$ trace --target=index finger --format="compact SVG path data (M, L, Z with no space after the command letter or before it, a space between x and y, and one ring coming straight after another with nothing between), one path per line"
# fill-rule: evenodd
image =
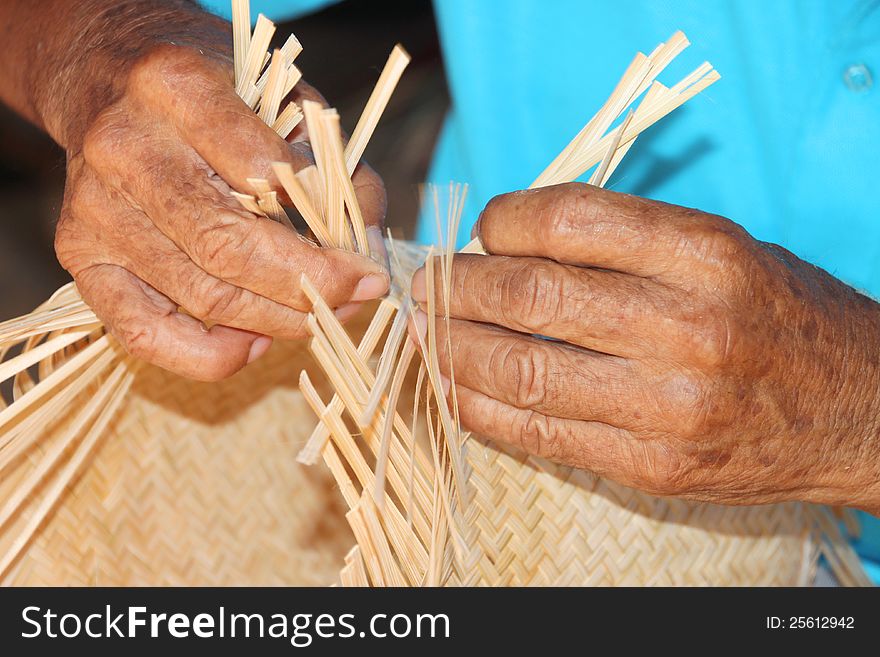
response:
M737 225L722 218L686 208L610 191L582 183L571 183L510 193L493 198L480 216L476 231L485 249L495 255L544 257L566 264L607 269L644 277L675 277L676 271L691 270L706 259L703 247L716 235L726 230L733 232Z

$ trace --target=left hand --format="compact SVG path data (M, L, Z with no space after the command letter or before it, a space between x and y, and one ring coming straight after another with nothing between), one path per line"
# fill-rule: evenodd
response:
M497 196L486 207L475 230L489 255L458 255L453 259L449 330L457 400L463 426L486 437L516 444L528 451L657 494L728 504L752 504L796 500L854 506L879 513L880 497L880 305L776 245L759 242L731 220L577 183ZM450 375L440 267L436 268L437 327L440 370ZM422 304L426 299L424 269L413 280L413 298ZM425 316L416 323L424 331Z

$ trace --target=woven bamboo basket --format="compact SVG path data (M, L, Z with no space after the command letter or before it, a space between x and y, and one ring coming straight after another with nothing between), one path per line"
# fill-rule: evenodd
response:
M821 554L844 585L869 583L830 510L803 504L727 507L661 499L464 434L439 391L433 327L419 352L403 335L410 309L406 281L427 255L421 246L389 242L393 255L393 291L344 329L305 279L302 284L314 305L309 343L276 343L268 354L224 383L196 383L134 360L123 351L70 284L27 316L0 324L0 380L13 379L13 402L0 408L0 583L8 585L681 585L804 585L811 582ZM291 104L279 112L281 99L299 76L292 62L300 46L293 38L271 57L265 56L270 23L261 17L252 35L246 2L233 3L238 94L284 137L305 114L318 168L298 174L276 167L279 179L319 242L365 249L349 179L405 62L405 52L396 48L344 152L334 111ZM590 182L602 185L641 131L718 78L708 63L669 89L654 79L687 42L680 33L648 55L638 54L609 101L533 185L573 179L595 166ZM288 221L265 181L254 181L254 195L237 195L245 207L271 220ZM454 187L444 214L448 235L453 235L464 203L461 188ZM447 244L440 266L447 267L454 254ZM624 116L625 109L644 92L642 103ZM336 198L338 209L318 205Z

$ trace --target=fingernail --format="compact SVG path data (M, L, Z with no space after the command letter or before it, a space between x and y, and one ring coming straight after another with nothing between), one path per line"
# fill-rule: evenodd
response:
M380 228L376 226L371 226L366 229L368 246L369 246L371 259L372 258L390 272L390 265L389 258L385 244L384 238Z
M370 274L360 279L350 300L351 302L372 300L383 296L388 290L388 277L382 274Z
M272 338L268 336L260 336L254 340L250 347L247 363L249 364L262 356L268 350L272 343Z
M451 386L451 382L446 376L441 373L440 375L440 381L441 387L443 391L444 397L448 397L450 390Z
M424 267L422 267L413 274L411 285L411 295L414 301L418 303L423 303L427 302L427 295L425 281L426 280Z
M479 233L479 227L480 221L482 217L482 212L472 227L470 234L471 239L475 239Z
M356 315L362 306L362 303L356 302L353 303L349 303L339 307L334 312L335 315L340 322L344 322Z

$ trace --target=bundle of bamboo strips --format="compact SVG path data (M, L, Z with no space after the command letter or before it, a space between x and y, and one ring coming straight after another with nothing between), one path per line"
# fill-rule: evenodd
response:
M83 564L102 555L100 570L113 583L242 583L240 578L292 573L294 578L317 577L337 544L314 540L317 551L299 543L274 561L265 556L279 551L271 533L230 529L217 538L217 523L187 531L179 516L181 504L245 519L301 527L329 493L294 469L249 484L259 495L262 514L240 503L242 488L223 498L221 509L203 499L202 490L228 490L229 468L205 468L215 458L229 458L235 473L255 452L235 439L244 431L294 430L275 415L280 409L310 407L320 420L299 453L299 462L312 464L322 457L343 496L355 546L339 559L339 582L345 585L753 583L805 584L821 549L844 583L866 583L863 571L826 510L800 505L738 509L660 500L569 469L493 446L460 430L454 393L448 404L439 373L434 290L429 285L427 333L418 348L405 338L407 321L413 317L407 282L417 266L440 267L448 307L453 247L467 188L451 184L444 213L439 188L428 190L440 234L448 236L435 252L388 239L392 257L392 294L379 302L362 333L346 331L306 277L300 282L312 305L310 350L330 385L330 402L323 382L303 369L295 396L270 392L281 371L299 358L293 346L282 360L267 358L248 368L240 388L233 381L212 387L187 382L145 366L132 389L138 367L113 341L70 284L28 316L0 324L0 379L14 378L14 402L0 411L0 576L19 583L91 581ZM371 254L351 177L409 58L401 47L394 48L348 144L343 144L337 112L312 103L280 105L302 75L292 63L302 48L294 36L270 55L267 51L275 27L262 15L251 32L248 0L232 0L236 90L244 101L284 138L305 118L316 164L299 172L279 162L273 173L319 244ZM670 88L655 79L689 43L680 31L648 55L638 53L605 104L531 186L570 182L594 168L589 182L603 186L642 131L719 79L707 62ZM291 224L268 180L250 179L251 193L235 192L249 212ZM151 532L176 532L174 540L161 540L115 515L110 534L95 507L136 509L158 519ZM167 578L176 558L192 564L191 549L201 554L201 579ZM155 453L175 452L171 462L132 456L122 448L157 444ZM261 390L232 420L218 390L242 405L243 391ZM172 493L168 502L155 490L134 492L135 482L156 478ZM292 460L277 457L274 442L259 471L273 472ZM223 568L209 557L221 545L242 559ZM267 497L265 490L294 482L297 492ZM94 456L105 430L116 439ZM203 420L191 416L193 404L206 407ZM336 528L331 534L344 542L351 540ZM72 540L86 526L89 536ZM464 251L481 252L474 241ZM247 548L260 545L259 559ZM211 448L226 437L220 453Z

